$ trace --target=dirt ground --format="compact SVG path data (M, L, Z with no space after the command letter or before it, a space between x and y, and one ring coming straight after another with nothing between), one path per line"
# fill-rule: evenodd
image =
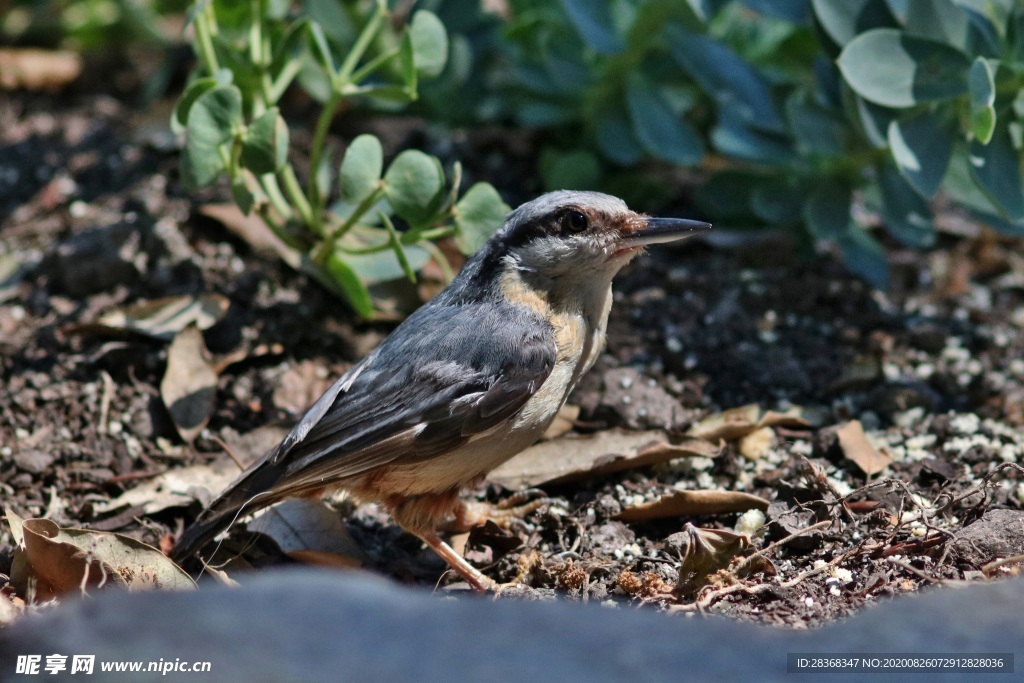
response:
M999 239L952 211L943 213L939 246L927 253L892 248L893 289L873 292L830 258L802 259L787 240L772 236L735 248L727 226L708 242L651 250L619 277L606 352L569 401L579 407L560 448L614 433L659 430L676 446L726 410L754 404L762 411L799 412L799 418L753 423L747 429L712 431L718 456L669 458L659 463L539 485L546 502L508 531L488 524L462 539L467 557L495 580L518 584L502 594L509 599L564 599L717 614L797 628L821 625L892 595L941 584L990 580L1018 570L1013 558L1024 553L1024 480L1019 466L1024 442L1024 264L1019 241ZM117 508L110 501L167 474L203 465L235 467L225 450L244 460L260 456L326 386L385 337L393 323L361 324L322 288L199 211L226 194L189 197L178 184L176 152L158 126L108 97L20 95L0 99L0 500L23 517L48 517L61 526L115 531L164 548L214 493L197 481L164 508L143 498ZM228 309L202 336L218 370L212 415L191 446L182 441L161 396L169 341L96 324L113 310L166 297L196 298L220 294ZM441 592L464 588L439 559L372 506L332 503L365 569ZM514 205L538 190L523 183L524 141L494 134L468 135L447 146L405 122L402 135L464 160L472 178L491 180ZM720 490L757 495L771 504L760 510L616 519L622 511L682 490ZM229 576L244 584L246 572L300 559L238 525L222 548ZM491 482L465 496L498 503L514 491ZM13 539L6 527L0 537L0 575L12 574ZM745 535L697 533L684 525Z

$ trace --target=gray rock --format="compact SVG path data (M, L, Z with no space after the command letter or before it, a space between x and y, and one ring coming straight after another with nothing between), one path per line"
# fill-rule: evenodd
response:
M952 543L952 551L959 560L977 568L998 558L1005 558L1024 554L1024 511L1005 509L987 510L978 520L958 531Z
M828 628L810 632L785 631L718 618L683 618L647 611L555 602L537 603L492 600L467 595L447 600L423 591L398 587L365 574L301 570L262 573L241 589L209 588L197 593L108 593L19 620L0 634L0 663L6 681L21 654L73 654L95 654L96 662L91 681L128 681L124 673L100 673L100 664L114 660L212 662L209 674L149 673L130 674L131 681L415 681L419 683L486 680L575 681L794 681L787 671L787 653L1011 653L1022 648L1019 623L1024 604L1024 580L1013 580L898 599ZM807 681L858 681L847 673L812 674ZM961 674L929 675L928 680L969 680ZM79 680L66 671L60 676L44 675L47 680Z
M142 238L138 227L125 223L93 228L70 238L58 245L52 257L51 271L55 274L56 283L63 292L79 297L107 290L119 285L132 283L139 278L145 266L145 259L141 251Z

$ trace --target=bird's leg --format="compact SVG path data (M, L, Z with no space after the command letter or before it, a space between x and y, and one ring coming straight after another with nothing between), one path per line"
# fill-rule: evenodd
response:
M449 545L440 539L437 533L441 521L453 515L457 517L464 504L459 497L459 487L455 487L445 492L406 497L395 497L386 503L395 521L404 529L422 540L443 559L476 590L483 591L493 590L497 584L471 565Z
M422 540L442 558L464 579L476 590L481 592L494 591L497 587L497 583L484 575L471 565L450 546L439 538L435 531L416 533L416 535Z
M470 502L460 501L454 512L454 519L442 526L447 531L460 532L469 530L488 521L492 521L499 526L506 529L517 523L521 524L524 517L551 502L540 489L527 489L515 493L496 504L481 502Z

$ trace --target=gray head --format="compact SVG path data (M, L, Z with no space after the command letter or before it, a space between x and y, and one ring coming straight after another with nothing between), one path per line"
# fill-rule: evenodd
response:
M502 272L512 268L528 279L549 282L552 287L563 281L568 287L577 282L595 283L609 282L616 273L647 245L677 240L709 229L710 224L683 219L654 218L631 211L622 199L602 193L578 191L557 191L545 194L520 206L510 213L502 226L467 264L454 286L464 294L486 288Z

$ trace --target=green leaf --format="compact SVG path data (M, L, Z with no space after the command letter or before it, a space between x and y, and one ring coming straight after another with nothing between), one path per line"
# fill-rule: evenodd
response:
M969 74L969 87L971 103L970 122L970 133L982 144L988 144L992 137L996 122L996 112L994 107L996 88L993 72L986 59L979 57L972 64Z
M938 115L926 113L915 117L890 122L888 133L888 139L892 155L901 173L920 194L927 198L933 197L938 189L946 172L952 152L953 134Z
M342 200L354 205L360 203L376 189L383 169L383 153L380 141L374 135L364 134L355 138L348 146L340 168L339 187Z
M416 283L416 275L412 268L404 250L399 236L389 216L382 211L378 213L379 218L386 229L390 239L389 243L407 279L412 283Z
M568 189L573 190L592 190L599 184L601 172L600 165L596 156L591 152L584 150L561 151L548 147L543 150L540 160L539 167L545 189L550 190Z
M632 74L628 80L626 95L628 110L634 133L643 148L651 155L679 165L689 165L698 163L703 155L703 146L697 133L677 115L673 112L656 88L646 79L638 74Z
M836 116L833 112L815 102L803 92L797 91L787 99L786 108L790 129L796 142L797 150L803 155L837 156L843 153L843 139L846 129L845 121Z
M819 240L840 240L849 232L851 225L851 214L852 190L846 183L836 180L826 181L818 185L806 200L803 209L804 220L812 236Z
M711 133L711 141L715 148L723 154L746 160L760 162L777 166L784 165L793 160L794 156L792 143L785 138L752 128L738 116L732 114L731 109L720 110L718 124Z
M614 26L610 3L601 1L587 0L560 0L561 5L572 24L590 47L597 52L603 54L611 54L619 52L625 49L625 42L616 31Z
M933 246L935 241L935 232L932 221L932 213L926 201L910 186L905 178L893 166L886 166L879 169L878 177L879 187L882 203L882 212L889 234L906 245L917 248L925 248Z
M961 49L966 49L968 42L969 22L967 14L951 0L907 0L907 12L904 26L906 33L934 40Z
M997 126L989 143L985 145L976 140L971 143L969 157L971 174L979 186L998 208L1003 215L1011 221L1019 221L1024 219L1024 192L1020 167L1021 158L1014 146L1008 123Z
M187 187L196 188L211 184L225 168L225 156L220 147L231 141L242 124L241 94L237 87L233 86L219 86L200 95L190 109L187 120L187 138L180 160L183 182Z
M328 259L326 267L328 273L343 295L357 314L367 319L372 317L374 312L373 301L367 288L356 272L346 261L344 255L334 252Z
M244 137L239 161L243 166L258 175L277 172L286 164L289 145L289 129L275 106L267 111L249 125Z
M697 192L695 196L696 203L704 212L720 222L739 225L759 223L761 219L752 209L752 196L756 188L762 185L766 180L765 175L743 171L725 170L712 176Z
M188 85L176 104L170 123L172 131L177 135L185 132L189 113L198 98L218 86L225 86L231 83L232 75L229 70L222 69L213 76L195 79Z
M231 190L232 196L235 202L244 215L249 215L255 203L255 197L246 185L243 176L237 176L231 180Z
M756 215L767 223L774 225L792 225L800 222L802 217L801 213L804 197L806 193L803 189L784 180L778 179L764 182L755 187L750 198L751 207Z
M907 108L923 102L953 98L965 93L968 89L967 78L970 62L966 55L954 48L939 42L906 35L895 29L875 29L857 37L843 49L838 62L845 79L859 95L875 103L896 108Z
M179 166L184 186L189 189L196 189L213 183L225 167L223 158L216 147L196 145L188 138L179 158Z
M410 30L402 36L399 53L399 67L406 92L410 94L417 94L418 86L418 77L415 60L414 49Z
M487 183L480 182L473 185L455 205L454 218L456 229L456 242L460 250L467 255L472 254L483 245L486 241L500 226L511 209L502 199L495 188Z
M818 20L828 35L838 46L843 47L858 35L871 29L897 26L896 21L884 0L812 0L811 4Z
M316 184L317 196L322 200L326 200L330 195L330 190L333 179L333 153L329 147L323 151L320 159L319 166L316 170L314 179Z
M643 152L633 133L628 120L625 115L615 114L609 114L600 118L597 123L596 136L596 141L601 152L614 162L623 166L631 166L640 161Z
M884 290L888 288L889 282L889 272L884 249L880 243L866 231L858 226L854 226L839 241L840 250L845 264L849 270L862 278L874 287Z
M842 102L848 118L858 129L872 146L878 149L888 148L887 134L888 126L898 113L898 111L871 103L856 94L849 86L844 83L841 89Z
M729 109L731 113L740 117L750 126L771 132L785 133L786 129L782 119L777 115L767 82L754 67L720 42L699 34L686 32L677 26L670 26L666 31L670 52L675 61L716 101L720 109Z
M426 10L419 10L413 15L412 20L408 28L416 70L421 74L428 77L436 77L443 71L448 59L448 37L444 26L435 14Z
M394 211L411 225L416 226L431 216L435 200L443 190L444 179L432 157L418 150L406 150L397 156L388 169L384 177L387 197Z
M203 146L214 147L229 142L242 125L242 95L238 88L233 86L220 86L206 92L197 98L190 110L187 119L188 138Z

